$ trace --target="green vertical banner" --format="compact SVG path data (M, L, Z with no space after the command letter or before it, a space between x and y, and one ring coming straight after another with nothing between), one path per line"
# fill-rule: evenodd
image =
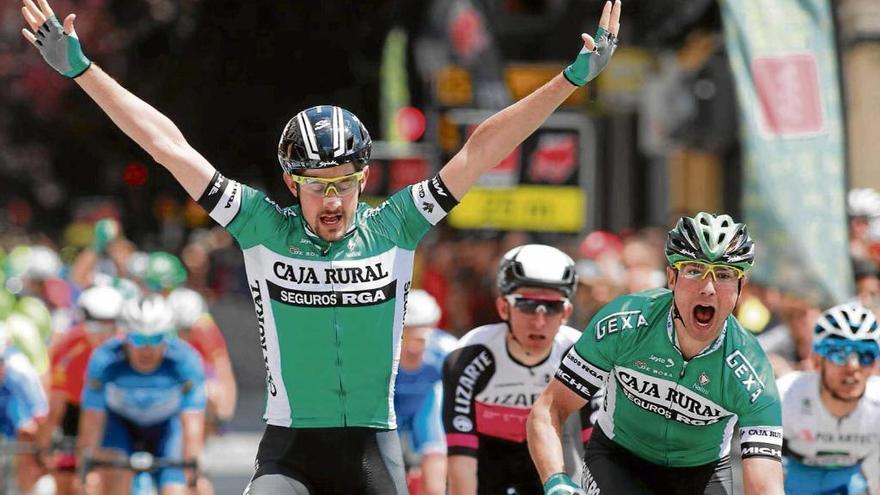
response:
M753 280L826 305L841 302L853 296L852 270L849 262L845 202L845 173L844 134L833 18L829 0L720 0L727 48L737 87L743 149L744 191L743 201L744 219L757 245L757 257Z

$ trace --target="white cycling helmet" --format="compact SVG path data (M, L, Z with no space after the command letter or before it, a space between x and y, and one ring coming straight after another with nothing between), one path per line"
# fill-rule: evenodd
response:
M818 319L814 331L813 341L814 347L819 346L828 339L843 339L853 341L879 342L880 338L880 329L875 314L869 309L857 303L845 303L833 307L825 311Z
M123 306L121 316L122 327L127 334L154 335L169 333L174 330L174 316L171 308L162 296L154 294L140 299L127 301Z
M62 265L61 259L55 251L45 246L32 246L31 251L28 269L25 276L37 280L44 280L49 278L56 277L61 273Z
M872 218L880 216L880 193L871 188L854 188L849 191L847 195L847 212L850 217L865 217Z
M125 300L122 294L116 289L108 285L97 285L84 290L81 294L78 301L78 305L83 312L85 318L91 320L114 320L119 317Z
M558 249L549 246L537 244L529 244L513 248L502 257L497 276L497 287L502 295L510 294L520 287L537 287L554 289L560 291L567 298L571 298L575 291L577 284L577 275L574 261L567 255Z
M433 296L423 290L412 290L407 297L406 309L406 313L404 325L409 327L430 326L435 326L440 319L441 315L441 309Z
M182 287L178 287L171 292L167 297L167 301L174 315L174 324L177 329L186 329L191 328L200 317L206 312L207 308L205 300L198 292L188 288Z

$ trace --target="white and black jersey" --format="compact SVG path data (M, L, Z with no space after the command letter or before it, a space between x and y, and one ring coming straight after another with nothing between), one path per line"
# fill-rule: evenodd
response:
M518 493L541 493L541 483L528 452L526 444L526 421L531 408L552 378L564 355L579 337L581 332L563 325L556 335L551 352L544 361L531 366L519 362L508 351L506 339L508 328L506 322L479 327L471 331L460 340L457 348L448 355L444 363L443 374L444 397L443 418L449 455L463 455L477 457L479 466L478 473L479 493L508 493L509 488L516 488ZM580 479L582 448L592 432L590 408L586 407L567 420L565 438L566 470L576 479Z

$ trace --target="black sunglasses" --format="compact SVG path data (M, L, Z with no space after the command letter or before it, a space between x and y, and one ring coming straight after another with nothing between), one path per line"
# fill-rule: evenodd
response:
M541 299L529 298L522 295L515 294L505 296L505 299L512 305L522 312L529 314L535 314L543 310L547 315L556 315L562 313L565 309L567 299Z

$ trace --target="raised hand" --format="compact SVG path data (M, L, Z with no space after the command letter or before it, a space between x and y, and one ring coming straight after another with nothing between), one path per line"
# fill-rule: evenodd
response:
M22 14L30 29L23 28L21 32L28 41L35 45L48 64L59 73L68 78L74 78L85 72L92 63L84 54L74 28L75 14L69 14L65 19L63 27L46 0L38 0L39 6L32 0L23 0Z
M620 25L621 1L617 0L612 4L610 0L605 3L596 36L596 41L587 32L581 35L584 45L574 62L562 72L568 81L577 86L583 86L597 76L607 65L617 46L617 35Z

